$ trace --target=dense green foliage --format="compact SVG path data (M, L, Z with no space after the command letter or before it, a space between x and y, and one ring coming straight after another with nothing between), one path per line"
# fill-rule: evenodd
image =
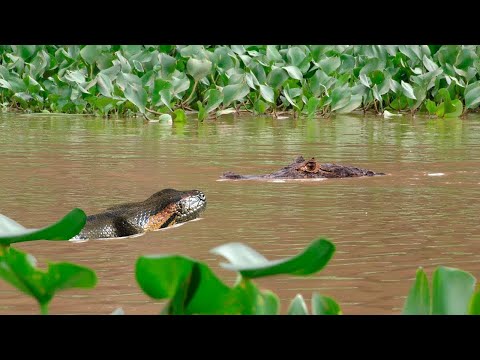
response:
M52 45L2 45L0 49L0 102L5 110L20 109L37 112L86 113L100 115L116 114L125 115L156 113L166 119L183 120L185 109L196 113L199 120L232 112L247 111L258 114L289 111L309 117L362 110L382 113L386 110L415 112L420 110L439 117L458 117L467 110L476 110L480 104L480 46L439 45L336 45L287 46L257 45L205 46L197 45L85 45L58 46Z

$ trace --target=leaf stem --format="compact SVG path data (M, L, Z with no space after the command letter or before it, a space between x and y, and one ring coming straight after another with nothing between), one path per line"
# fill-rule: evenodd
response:
M191 99L194 93L195 93L196 87L198 83L197 79L196 81L195 79L194 85L190 94L188 98L183 102L182 101L182 105L184 105L188 104L188 103Z
M40 303L40 309L41 315L48 315L48 303Z

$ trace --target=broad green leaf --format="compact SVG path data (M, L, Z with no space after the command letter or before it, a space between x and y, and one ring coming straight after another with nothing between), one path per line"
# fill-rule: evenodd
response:
M290 304L287 313L289 315L308 315L308 310L305 302L302 295L301 294L297 294Z
M311 117L315 115L317 108L320 102L320 99L313 97L312 97L308 100L307 107L307 111L308 117Z
M0 256L0 277L21 291L35 298L41 306L48 304L57 291L73 288L93 288L96 284L97 279L95 273L88 268L70 263L55 263L49 264L47 271L42 271L36 268L36 260L30 255L22 252L13 248L6 248Z
M172 116L169 114L163 114L159 116L159 121L172 122Z
M434 71L438 69L438 65L430 59L425 55L423 55L423 64L428 71L430 72Z
M240 272L241 275L247 278L254 278L282 274L288 274L302 276L311 274L319 271L326 265L333 255L335 247L331 242L325 239L318 239L310 244L302 253L290 258L270 261L248 246L241 243L230 243L219 246L210 251L226 258L231 263L222 263L221 266L229 270Z
M339 305L331 297L323 296L317 293L313 293L312 300L312 315L341 315L342 313Z
M474 83L478 86L470 86L466 88L465 95L465 104L466 108L471 109L477 107L479 103L480 105L480 82L478 82Z
M341 61L339 57L327 57L319 61L318 65L327 75L331 75L334 72L340 67L341 63Z
M267 84L274 88L275 89L277 89L282 86L287 79L288 79L288 75L286 71L283 69L278 68L273 70L268 74L267 79Z
M186 115L184 111L185 110L180 109L176 109L173 113L174 113L175 117L173 120L173 121L178 122L185 122L187 118L186 119Z
M205 110L207 114L214 110L218 108L218 106L222 103L223 99L223 95L219 90L213 89L211 89L206 92L205 96L208 100L207 99L207 104L205 108Z
M289 64L294 66L299 67L302 62L305 58L306 56L304 52L301 48L297 46L293 46L288 49L287 53L287 57Z
M260 93L263 98L264 99L268 102L270 103L274 103L274 92L272 88L266 85L261 85L259 86L260 90Z
M162 78L165 78L173 74L176 68L176 59L167 54L163 53L159 54L159 55L161 67L161 72Z
M369 77L365 74L360 74L359 79L361 83L365 86L369 88L371 87L371 81Z
M250 92L250 88L245 84L236 84L234 85L228 85L223 88L223 103L226 108L231 102L239 100L243 98Z
M86 215L81 209L75 208L59 221L49 226L39 229L27 229L13 220L5 216L0 214L0 245L9 245L13 243L26 241L39 240L69 240L80 232L86 223Z
M474 291L476 279L470 273L454 268L440 266L433 272L432 289L432 314L436 315L440 314L444 315L448 315L459 314L457 315L467 314L469 303Z
M80 50L80 54L82 57L87 63L91 65L95 63L101 52L99 50L97 45L86 45Z
M190 58L187 63L187 72L193 77L195 81L198 81L203 78L210 74L212 67L212 62L208 60L199 60L192 58Z
M267 104L263 101L260 99L258 99L254 104L254 108L256 112L260 114L264 114L267 108Z
M458 99L455 99L450 102L448 108L447 106L447 102L445 102L445 117L448 118L453 118L461 116L463 112L463 106L462 102Z
M138 107L138 108L141 113L145 113L145 108L147 101L147 94L145 90L141 85L135 84L133 83L126 87L124 93L125 97L131 102Z
M416 278L414 283L410 289L409 293L404 305L403 312L401 312L405 315L428 315L431 313L430 300L430 291L429 286L428 279L425 273L422 268L419 268L416 273Z
M152 103L156 106L160 106L158 105L163 104L171 110L170 104L172 100L172 84L166 80L158 79L154 81L154 88L152 94Z
M286 66L282 68L285 70L286 70L290 77L291 77L298 80L302 80L303 78L303 76L299 68L295 66Z
M337 88L330 94L331 101L330 106L331 104L331 110L334 111L341 108L345 107L350 102L351 98L351 92L349 88Z
M469 305L468 314L471 315L480 315L480 291L478 291L474 293L470 300Z
M288 102L294 107L298 109L298 107L296 103L293 99L295 98L294 94L291 93L293 92L287 86L285 89L284 87L283 93ZM294 90L296 89L291 89Z
M235 302L232 296L232 290L220 280L216 276L205 264L180 255L141 256L137 261L135 272L136 279L142 290L149 296L155 299L177 298L177 309L179 300L183 301L183 313L188 314L235 314L241 312L241 304ZM177 292L182 295L179 299Z
M402 80L401 83L401 87L402 85L404 95L408 98L410 98L416 100L416 98L414 94L414 91L411 85L407 83Z
M108 97L112 97L112 94L114 90L113 84L110 78L104 73L100 72L97 76L97 80L98 88L99 92L104 96Z
M272 292L267 290L268 291L261 291L257 299L256 308L256 315L275 315L279 314L280 302L279 298L276 294Z
M344 106L335 110L337 114L338 113L340 114L343 113L348 113L360 107L362 103L363 96L361 94L351 95L349 102Z
M277 62L282 60L282 57L278 51L275 46L269 45L268 44L266 51L266 56L268 61L272 61Z
M434 101L428 100L427 100L425 104L426 108L430 115L434 114L436 112L437 106Z

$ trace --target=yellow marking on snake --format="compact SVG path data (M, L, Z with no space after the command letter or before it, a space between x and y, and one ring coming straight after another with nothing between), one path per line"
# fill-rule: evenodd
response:
M147 231L152 231L160 229L165 222L176 212L176 204L170 204L160 212L157 214L150 217L145 227L146 232ZM168 226L171 226L175 224L175 220L171 221Z

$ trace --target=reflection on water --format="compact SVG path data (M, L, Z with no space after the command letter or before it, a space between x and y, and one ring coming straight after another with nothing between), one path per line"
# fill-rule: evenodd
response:
M179 253L206 261L229 285L235 281L235 274L219 268L220 258L208 251L216 246L231 241L245 242L271 259L294 255L314 239L325 236L336 244L337 252L325 270L307 278L279 276L259 280L260 285L279 293L283 311L298 291L309 299L313 290L337 298L346 314L372 313L383 314L399 313L418 266L423 266L429 275L437 265L460 267L480 278L480 224L478 220L480 191L480 118L472 115L467 119L436 119L401 117L387 120L377 117L338 116L330 119L304 120L238 117L228 117L202 123L193 120L182 124L145 123L141 120L92 119L87 117L14 115L0 115L0 212L28 227L40 227L57 220L73 208L80 207L90 214L119 203L141 200L164 188L199 189L207 195L208 207L201 220L163 231L149 233L140 237L108 241L22 243L16 247L34 254L42 267L49 261L71 261L97 270L99 281L95 290L70 290L59 294L51 304L51 313L108 313L120 306L129 314L154 314L160 311L162 302L152 301L141 292L134 279L135 260L142 254ZM217 181L222 173L228 171L244 174L270 173L290 163L297 155L385 172L387 176L305 182ZM0 281L0 313L38 313L35 302Z

